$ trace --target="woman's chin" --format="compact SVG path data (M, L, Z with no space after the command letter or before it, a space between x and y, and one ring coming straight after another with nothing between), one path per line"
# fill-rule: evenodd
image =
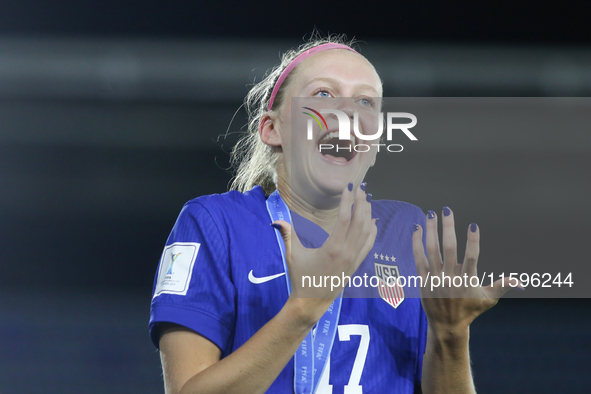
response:
M330 198L331 197L339 196L351 181L350 176L345 177L343 176L337 176L333 174L332 176L330 175L315 182L320 192Z
M319 160L313 172L313 177L317 184L330 195L335 194L340 194L347 185L351 182L356 183L360 173L361 173L359 166L360 162L355 158L351 161L344 163L342 159L338 159L334 162L329 157L329 160Z

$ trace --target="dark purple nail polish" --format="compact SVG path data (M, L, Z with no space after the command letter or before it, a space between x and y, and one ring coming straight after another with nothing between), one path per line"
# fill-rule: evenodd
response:
M280 229L282 228L280 224L275 223L271 223L271 226L278 230L282 230Z
M366 184L366 182L362 182L360 185L361 190L365 191L366 189L367 182Z
M435 217L435 212L433 210L429 210L428 213L428 218L430 219L434 219Z
M366 198L367 202L371 202L372 198L372 194L370 193L368 193Z
M414 226L414 231L417 231L419 228L418 224L415 223Z
M471 232L474 233L476 232L477 228L477 224L475 223L471 223L470 228Z
M450 212L450 208L446 206L444 207L443 208L444 216L449 216L451 211Z
M525 288L518 286L514 288L521 291L525 291Z
M352 191L353 187L353 183L350 182L348 185L348 190L351 191Z

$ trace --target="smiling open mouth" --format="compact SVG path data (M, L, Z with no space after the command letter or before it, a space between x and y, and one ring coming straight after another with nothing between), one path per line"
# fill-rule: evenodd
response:
M331 157L337 159L340 161L349 162L354 158L357 152L355 150L355 137L351 134L349 140L343 140L339 139L339 131L334 131L326 134L318 141L318 149L321 154L326 157Z

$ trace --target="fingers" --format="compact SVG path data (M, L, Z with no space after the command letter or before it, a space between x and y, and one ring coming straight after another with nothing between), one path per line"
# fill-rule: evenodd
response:
M474 223L469 226L467 240L466 253L462 264L457 264L457 241L455 231L453 212L448 207L444 207L442 218L443 233L442 237L443 251L443 260L441 254L438 240L437 225L437 216L434 211L428 211L427 218L427 232L426 236L427 248L426 246L429 267L433 275L439 275L443 273L447 275L461 275L466 274L470 277L477 276L477 263L479 255L479 243L480 235L478 226Z
M449 207L444 207L443 210L442 224L443 230L442 238L443 250L443 261L444 263L443 268L444 272L453 273L455 272L455 267L457 263L457 241L455 232L454 219L453 213Z
M377 234L377 228L376 223L377 219L372 219L371 198L371 194L365 194L365 188L366 184L362 183L356 192L351 224L348 231L344 247L349 251L354 258L352 262L355 271L373 247Z
M433 274L437 275L441 272L442 268L442 260L440 252L440 248L437 229L437 217L434 211L429 211L427 215L426 228L427 226L426 241L426 246L428 261L429 266L433 273Z
M271 226L279 230L283 239L285 246L285 257L288 264L291 262L291 258L292 246L299 247L303 247L295 231L292 231L292 226L287 221L279 220L272 223ZM294 245L292 245L292 241L294 241Z
M355 188L352 184L343 190L337 221L329 239L326 243L330 247L337 251L341 251L348 250L353 257L357 257L361 250L366 249L366 243L371 242L372 246L375 238L371 239L371 234L375 225L371 218L371 205L368 196L365 192L365 182Z
M377 234L377 227L375 223L377 219L371 219L371 225L369 231L369 235L366 239L365 243L361 249L360 253L358 255L356 261L359 265L365 258L371 250L373 248Z
M365 184L361 184L358 188L355 194L355 199L352 216L351 223L349 227L345 241L345 246L353 249L351 250L360 250L364 245L369 235L372 224L371 211L370 196L364 192Z
M338 214L337 221L333 230L330 235L330 240L339 243L344 242L351 222L351 218L352 214L351 207L353 203L354 194L353 190L354 186L350 182L347 187L344 188L341 197Z
M477 265L479 254L480 247L479 246L480 235L478 226L474 222L468 227L467 241L465 255L462 266L462 272L470 276L477 276Z
M421 226L417 224L415 224L416 227L412 237L413 251L417 272L423 279L425 279L429 270L429 264L427 260L427 256L425 255L423 243L422 238L423 230Z
M490 286L484 288L488 298L499 300L505 293L512 289L524 290L523 284L515 278L505 277L496 281Z

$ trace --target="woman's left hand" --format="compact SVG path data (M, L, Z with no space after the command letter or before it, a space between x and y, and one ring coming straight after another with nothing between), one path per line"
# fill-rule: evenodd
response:
M437 216L432 210L427 214L426 235L426 256L422 241L423 229L419 225L413 235L413 250L418 274L423 278L424 285L420 289L422 303L429 323L429 329L442 334L450 334L464 332L475 318L496 304L503 294L512 288L522 286L515 278L505 277L496 281L490 286L481 286L477 271L480 233L477 224L472 224L468 227L466 252L462 263L458 263L457 254L457 242L455 233L453 212L445 206L442 217L443 233L442 240L443 258L441 254L437 226ZM440 286L431 286L432 283Z

